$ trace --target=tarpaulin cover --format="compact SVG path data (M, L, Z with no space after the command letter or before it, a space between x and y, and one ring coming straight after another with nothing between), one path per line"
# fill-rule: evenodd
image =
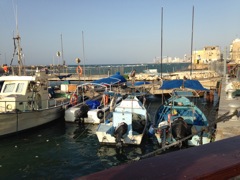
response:
M98 106L100 106L100 101L96 100L87 100L86 103L89 107L91 109L97 109Z
M93 83L103 84L107 84L111 85L119 83L123 83L126 82L126 79L121 75L120 74L118 71L117 73L109 77L100 79L98 80L93 81Z
M135 82L134 85L134 86L138 86L146 84L152 84L150 82L146 81L137 81L139 82Z
M204 88L201 83L197 80L184 80L180 79L178 80L169 80L163 81L163 83L161 87L159 88L162 89L171 89L178 88L182 87L191 89L196 90L202 90L206 91L209 89Z

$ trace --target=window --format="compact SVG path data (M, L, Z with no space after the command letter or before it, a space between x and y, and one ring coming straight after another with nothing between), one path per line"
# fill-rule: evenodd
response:
M24 85L24 83L18 83L16 90L16 93L21 93L23 89Z
M4 89L3 92L4 93L12 93L15 87L15 83L9 83L11 84L6 84Z

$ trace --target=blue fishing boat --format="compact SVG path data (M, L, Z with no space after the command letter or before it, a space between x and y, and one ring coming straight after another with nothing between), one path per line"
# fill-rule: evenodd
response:
M213 141L214 139L215 128L210 127L207 119L203 112L189 99L192 97L198 97L197 90L201 90L208 91L196 80L171 80L169 81L164 81L160 89L172 89L171 96L161 105L157 111L154 119L155 119L152 129L153 130L159 144L163 147L170 144L175 143L178 141L186 145L191 146L197 146L209 143Z

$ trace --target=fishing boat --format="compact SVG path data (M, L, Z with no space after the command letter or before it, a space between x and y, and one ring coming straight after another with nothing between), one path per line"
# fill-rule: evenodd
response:
M13 38L14 40L14 54L18 56L18 66L11 65L15 56L13 56L9 67L9 71L4 75L0 77L0 136L8 135L40 126L53 121L59 119L64 116L65 109L69 102L69 98L63 97L56 98L52 96L51 89L49 87L48 75L45 69L39 70L38 67L33 75L27 75L27 73L24 65L22 59L23 54L20 45L20 37L18 32L17 36Z
M107 120L103 123L100 123L97 129L96 134L99 142L102 144L116 145L117 147L121 147L124 145L140 145L147 128L149 120L150 121L148 113L143 103L137 98L138 94L130 94L118 104L116 106L113 110L112 115L113 113L112 121Z
M77 86L76 91L72 94L79 94L83 97L84 97L82 102L76 103L71 101L72 106L66 109L65 112L64 118L66 122L90 123L97 124L101 122L103 120L104 114L107 110L107 106L105 106L108 100L107 97L104 97L105 102L101 100L103 100L103 96L104 91L107 91L107 87L104 85L93 83L85 83Z
M65 111L65 121L68 122L74 122L98 124L102 122L109 112L111 107L115 105L115 103L119 103L122 99L122 96L114 97L114 93L112 92L117 91L117 90L119 86L126 82L126 79L118 73L115 74L115 75L105 78L100 79L92 82L81 84L83 85L78 85L74 94L77 94L82 96L85 100L82 102L74 104ZM113 90L114 87L114 91Z
M0 136L14 133L36 127L50 122L57 119L61 118L64 114L65 108L69 103L69 99L64 97L58 98L49 98L48 83L48 77L46 73L42 71L36 70L35 76L16 76L12 75L6 76L1 76L0 81L2 85L0 93Z
M153 126L150 128L152 133L153 131L159 144L163 147L170 144L178 142L181 144L188 146L197 146L209 143L213 141L215 132L215 127L210 127L207 119L203 112L192 102L190 98L195 97L200 97L195 90L203 90L208 91L196 80L172 80L168 81L163 81L163 86L162 84L161 89L173 89L170 97L161 105L157 111L154 119L155 119Z

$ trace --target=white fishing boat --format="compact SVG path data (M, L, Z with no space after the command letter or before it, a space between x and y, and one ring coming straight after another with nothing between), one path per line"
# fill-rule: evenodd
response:
M94 123L92 124L99 123L103 118L103 114L101 102L104 90L105 92L107 88L105 85L90 83L85 83L77 86L76 91L72 94L80 94L85 99L81 102L77 103L72 103L71 101L72 106L65 110L65 113L64 118L66 122L77 122L81 120L81 118L84 118L84 123Z
M85 123L98 124L102 122L109 112L111 107L115 105L115 103L119 103L122 99L122 96L118 97L114 97L109 89L111 85L104 83L106 84L90 83L85 83L83 84L78 86L75 93L84 97L84 101L83 101L72 106L67 109L66 109L64 118L66 122L72 122Z
M45 72L37 70L35 76L1 76L0 81L2 84L2 88L0 94L0 135L6 135L10 134L36 127L60 118L64 116L65 106L67 106L69 102L69 99L63 97L61 98L53 98L49 99L48 84L48 78Z
M144 108L144 103L141 102L137 97L137 95L130 94L127 98L123 99L119 104L117 104L113 111L113 117L111 122L107 120L103 123L99 124L99 126L96 132L97 137L100 143L103 144L113 144L117 146L118 147L120 147L125 144L140 145L142 141L144 135L149 121L149 116L145 107Z
M15 44L14 55L18 55L18 66L12 66L13 58L10 64L11 71L7 72L5 76L1 76L0 79L0 136L7 135L37 127L55 120L59 119L64 116L65 108L69 103L69 99L66 97L62 97L56 98L52 97L50 98L49 88L48 75L45 70L40 70L36 69L35 75L26 75L25 67L22 60L22 49L20 46L20 37L18 33L14 40L14 46Z

